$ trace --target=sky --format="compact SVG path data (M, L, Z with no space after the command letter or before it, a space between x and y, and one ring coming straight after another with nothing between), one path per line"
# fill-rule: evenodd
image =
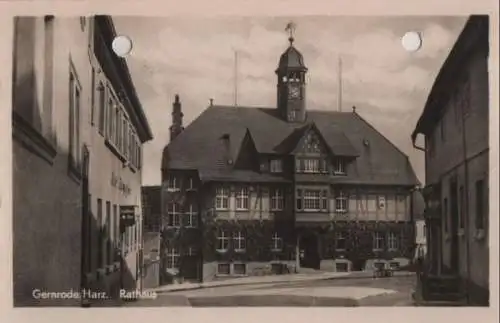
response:
M338 110L339 56L342 61L342 111L351 111L354 105L357 112L408 156L420 181L424 183L424 154L413 148L410 136L422 111L436 75L463 27L467 17L449 16L402 16L398 17L332 16L270 17L129 17L114 17L117 34L129 36L133 43L133 49L126 58L140 100L153 132L154 140L144 145L143 185L157 185L161 183L161 161L163 148L168 144L172 105L176 93L180 96L186 127L208 107L211 97L217 105L233 105L235 95L235 74L237 78L238 106L276 107L276 69L280 55L288 46L288 34L284 29L291 20L296 24L294 46L303 54L305 64L308 68L306 109L323 110ZM417 52L407 52L402 45L401 38L407 31L416 31L422 34L422 46ZM235 51L238 57L235 65Z

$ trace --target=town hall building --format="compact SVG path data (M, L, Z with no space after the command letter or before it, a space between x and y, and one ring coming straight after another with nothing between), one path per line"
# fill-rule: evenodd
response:
M276 70L277 82L277 106L266 108L210 105L187 128L183 127L181 101L177 95L173 105L170 143L164 148L162 164L162 273L205 282L223 276L243 276L282 272L284 267L293 272L308 268L332 271L347 271L371 269L378 266L405 266L413 256L415 236L412 215L412 192L419 184L408 157L359 115L355 110L347 112L315 110L307 104L306 66L302 55L293 44L294 38L290 37L290 45L281 56Z

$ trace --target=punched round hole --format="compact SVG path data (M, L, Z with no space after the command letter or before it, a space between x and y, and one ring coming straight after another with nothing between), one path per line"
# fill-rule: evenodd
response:
M132 42L130 38L126 36L121 35L115 37L112 43L112 48L116 55L123 57L127 56L131 51L132 49Z
M422 44L422 38L420 32L411 31L406 33L405 34L401 40L403 48L407 51L411 52L415 52L419 50L421 48Z

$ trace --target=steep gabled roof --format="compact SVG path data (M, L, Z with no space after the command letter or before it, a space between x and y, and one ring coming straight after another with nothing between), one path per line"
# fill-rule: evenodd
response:
M220 137L224 134L229 135L229 148L234 160L247 131L251 134L256 149L259 153L274 154L279 152L279 147L283 148L285 142L292 143L305 129L303 124L288 123L280 118L275 108L250 108L226 106L210 106L204 111L178 136L165 148L162 168L199 170L200 174L219 173L224 178L229 178L238 171L232 169L232 165L220 164L220 159L227 153L228 147L222 144ZM348 154L358 156L353 163L352 170L345 180L355 183L387 185L416 185L418 181L407 157L380 133L356 113L331 111L307 110L307 122L313 124L335 154ZM238 178L244 179L242 172Z

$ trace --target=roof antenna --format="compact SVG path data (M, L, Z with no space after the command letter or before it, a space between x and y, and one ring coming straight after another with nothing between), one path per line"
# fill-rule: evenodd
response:
M210 106L213 106L213 100L215 99L211 98L209 99L210 103Z

